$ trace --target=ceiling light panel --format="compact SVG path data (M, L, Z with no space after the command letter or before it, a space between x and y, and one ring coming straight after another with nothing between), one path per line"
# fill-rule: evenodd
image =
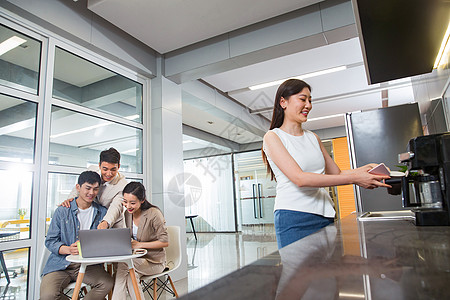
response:
M348 68L345 66L338 66L340 67L331 68L314 72L301 75L274 81L257 85L251 86L248 88L251 90L256 90L281 84L282 83L286 80L291 79L299 79L301 80L313 77L319 76L336 72L345 70Z
M21 45L27 41L17 36L13 36L8 39L0 43L0 55L2 55L11 50Z

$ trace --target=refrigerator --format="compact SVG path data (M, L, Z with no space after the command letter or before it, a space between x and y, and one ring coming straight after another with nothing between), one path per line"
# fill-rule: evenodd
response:
M418 103L401 105L366 111L347 113L345 117L348 142L351 164L352 168L360 167L368 163L384 163L392 170L399 170L398 154L405 152L409 140L414 137L423 135ZM361 188L355 185L356 204L356 208L358 212L403 210L401 195L389 195L386 188L378 188L371 190Z

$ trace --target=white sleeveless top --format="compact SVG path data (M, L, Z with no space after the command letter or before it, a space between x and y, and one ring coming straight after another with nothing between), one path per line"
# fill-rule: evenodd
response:
M290 181L280 170L266 153L265 145L263 145L263 149L267 156L268 162L274 173L277 181L275 204L274 211L283 209L288 210L298 211L316 214L331 218L335 216L334 206L331 198L325 188L305 187L299 187ZM318 141L316 137L312 132L305 130L303 136L294 136L285 132L279 128L271 129L278 136L287 150L304 172L323 174L325 173L325 161Z

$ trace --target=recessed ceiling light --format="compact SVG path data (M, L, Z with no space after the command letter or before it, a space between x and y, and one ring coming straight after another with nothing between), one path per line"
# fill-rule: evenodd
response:
M133 149L127 150L120 153L123 154L134 153L139 150L139 148L135 148Z
M132 120L133 120L137 119L141 116L137 114L134 115L126 116L125 119Z
M294 77L287 78L279 80L261 84L252 86L249 87L250 90L255 90L259 89L276 85L279 85L288 79L299 79L303 80L304 79L322 75L340 71L347 69L347 66L340 66L338 67L332 68L319 71L305 74Z
M0 55L2 55L7 52L13 49L26 42L26 40L21 38L17 36L13 36L8 39L0 43Z
M98 128L110 125L112 124L109 122L105 122L96 125L84 127L79 129L74 130L52 135L49 137L52 139L64 136L82 132L89 131Z
M307 120L308 122L320 120L332 118L345 116L343 115L345 114L333 114L335 115L331 115L320 117L312 118Z

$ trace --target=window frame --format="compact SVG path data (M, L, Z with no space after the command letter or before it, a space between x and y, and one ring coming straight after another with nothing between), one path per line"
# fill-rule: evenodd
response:
M0 93L36 103L38 104L35 133L35 146L33 164L22 164L7 162L0 162L0 169L8 168L19 165L33 172L32 195L30 206L30 239L0 242L0 250L4 251L22 248L28 249L27 299L34 299L39 293L38 277L41 275L36 273L39 268L39 262L44 244L47 204L48 173L59 173L78 174L85 170L84 168L53 165L48 164L49 153L51 109L52 105L60 106L96 117L103 118L121 124L142 130L142 173L120 172L127 177L138 179L145 183L151 180L150 150L151 116L151 78L144 72L140 74L134 70L127 68L129 64L110 60L106 52L91 45L83 44L79 45L44 28L20 16L11 16L0 9L0 23L12 29L29 36L41 42L38 90L36 95L10 87L0 85ZM142 87L142 113L141 120L137 122L62 100L52 98L53 85L54 57L56 47L71 52L107 69L139 83Z

